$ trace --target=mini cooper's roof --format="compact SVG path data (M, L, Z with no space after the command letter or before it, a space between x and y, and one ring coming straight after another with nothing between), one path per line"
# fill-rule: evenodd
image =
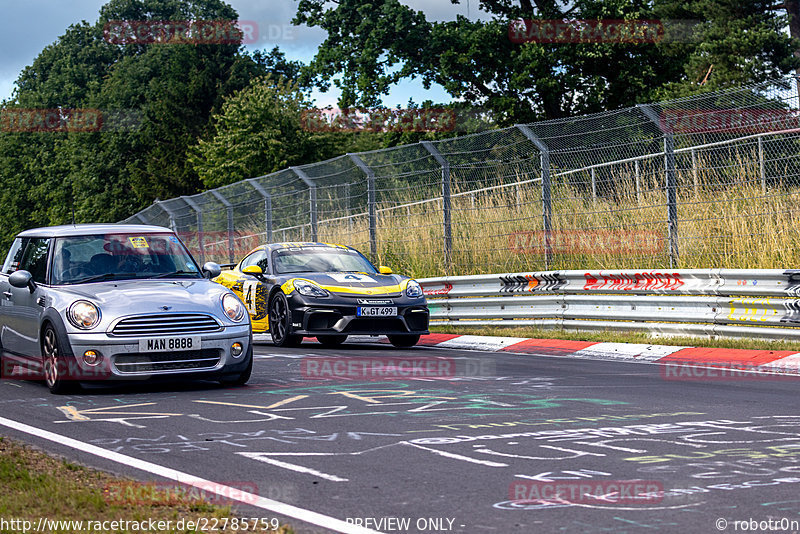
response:
M167 232L172 233L170 229L162 227L149 225L115 224L78 224L76 225L66 225L38 228L26 230L18 234L17 237L61 237L106 234L114 234Z

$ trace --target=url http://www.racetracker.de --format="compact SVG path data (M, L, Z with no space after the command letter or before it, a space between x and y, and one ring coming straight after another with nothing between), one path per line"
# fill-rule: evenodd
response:
M800 521L787 518L778 518L772 517L768 519L760 520L751 518L746 520L729 520L724 518L720 518L715 521L715 525L718 531L745 532L798 532L800 529Z
M22 534L35 532L82 533L103 533L123 531L155 533L173 531L183 532L188 531L208 532L221 531L261 532L276 532L281 525L277 518L238 518L201 517L190 519L167 520L155 519L129 520L124 519L106 520L65 520L42 517L34 519L6 518L0 517L0 532L12 532Z

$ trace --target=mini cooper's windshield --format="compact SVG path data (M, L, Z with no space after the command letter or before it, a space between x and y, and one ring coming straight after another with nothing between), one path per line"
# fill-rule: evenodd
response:
M145 234L107 234L65 237L56 239L54 244L51 280L53 284L74 284L110 280L169 277L198 278L202 276L197 265L175 235L166 233L159 234L149 233Z
M371 274L377 273L375 267L358 252L351 249L327 247L295 247L276 250L273 254L273 263L276 274L311 272L361 272Z

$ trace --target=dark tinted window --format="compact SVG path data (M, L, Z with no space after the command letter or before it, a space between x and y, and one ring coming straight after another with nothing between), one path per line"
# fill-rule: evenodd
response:
M19 268L29 271L32 275L32 279L38 283L44 283L46 279L48 252L50 242L50 238L31 238L26 248L21 262Z
M253 253L248 256L242 261L241 266L242 269L249 266L256 265L261 268L263 273L267 273L268 261L268 256L267 251L261 250Z
M20 238L16 238L13 243L1 271L6 274L10 274L18 269L24 250L24 245L27 241L27 239Z

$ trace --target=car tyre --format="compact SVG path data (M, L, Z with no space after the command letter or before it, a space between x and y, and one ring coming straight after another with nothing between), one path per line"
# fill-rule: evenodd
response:
M346 335L321 335L316 337L319 343L325 347L333 348L339 346L345 342L348 336Z
M388 335L388 339L393 346L400 348L407 348L412 347L417 344L421 336L419 335L414 335L402 334L400 335Z
M42 366L45 382L47 386L52 394L63 394L71 392L77 389L77 384L68 376L62 349L56 332L52 325L48 324L43 331L42 340L42 355L43 357Z
M227 386L244 386L249 380L251 376L253 367L253 357L251 353L247 367L241 373L223 377L220 381L221 384Z
M269 310L269 329L274 345L280 347L294 347L299 346L302 340L302 336L292 334L292 321L291 312L287 298L284 293L279 291L270 301Z

